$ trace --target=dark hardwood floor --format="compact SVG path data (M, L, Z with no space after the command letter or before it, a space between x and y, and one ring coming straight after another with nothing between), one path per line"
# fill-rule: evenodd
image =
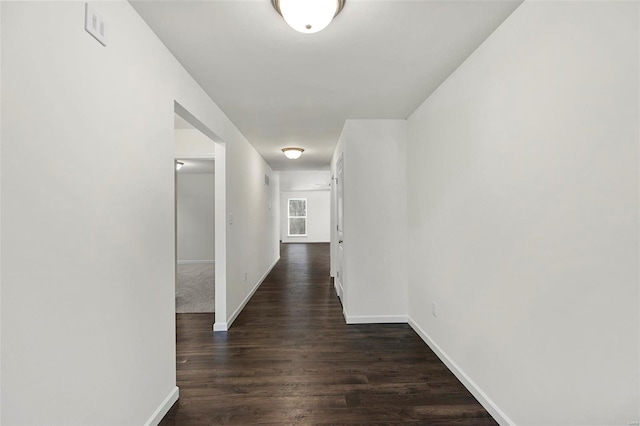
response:
M408 325L345 325L341 306L329 277L329 244L283 244L280 261L255 294L227 333L212 333L213 314L177 314L177 384L180 389L180 398L160 425L267 424L354 424L493 425L497 424L483 408Z

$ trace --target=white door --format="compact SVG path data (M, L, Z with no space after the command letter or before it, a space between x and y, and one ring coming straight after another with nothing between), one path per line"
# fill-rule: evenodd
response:
M344 286L343 263L344 254L343 231L344 218L343 215L343 203L344 189L343 156L341 156L337 164L336 177L336 185L337 201L336 205L337 209L337 236L338 240L337 253L337 286L338 294L341 300L343 299Z

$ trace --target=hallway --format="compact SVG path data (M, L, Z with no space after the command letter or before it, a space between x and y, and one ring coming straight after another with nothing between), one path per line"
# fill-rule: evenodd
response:
M177 314L177 384L180 389L180 398L160 425L255 424L372 424L496 425L492 418L407 324L345 325L341 307L329 277L329 244L282 244L281 259L227 333L212 333L213 314Z

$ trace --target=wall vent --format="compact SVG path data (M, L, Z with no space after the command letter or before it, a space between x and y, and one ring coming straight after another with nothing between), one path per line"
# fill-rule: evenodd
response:
M266 174L265 173L264 180L264 184L265 186L269 186L270 184L270 180L268 175Z

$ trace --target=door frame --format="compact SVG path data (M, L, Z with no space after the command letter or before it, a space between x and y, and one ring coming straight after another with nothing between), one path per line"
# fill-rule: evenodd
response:
M336 275L334 283L337 294L345 307L344 294L345 285L344 260L344 173L344 154L341 154L336 164L335 179L336 195L335 210L336 236L335 240L336 246Z
M174 112L211 140L214 145L214 153L215 199L214 203L215 217L215 237L214 249L216 266L215 271L215 321L212 327L213 331L228 331L227 316L226 242L226 207L227 203L226 190L226 143L177 101L174 100ZM207 155L181 155L173 156L187 159L189 157L202 159ZM174 200L175 198L175 181L174 183Z

